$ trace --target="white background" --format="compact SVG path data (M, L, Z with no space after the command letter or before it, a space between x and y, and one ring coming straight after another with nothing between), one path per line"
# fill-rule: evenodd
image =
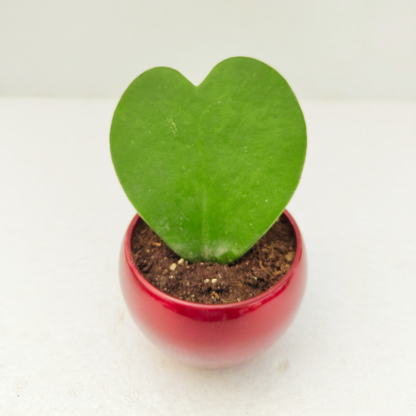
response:
M410 0L294 1L104 1L0 0L0 416L55 416L60 415L149 416L225 415L287 416L416 415L416 121L416 2ZM123 234L134 213L117 180L109 155L108 132L117 99L133 78L146 69L160 64L177 68L197 85L221 59L237 55L253 56L272 65L286 77L300 99L308 127L308 154L301 183L288 207L303 232L309 263L307 292L293 325L275 345L248 364L227 370L205 371L188 368L161 353L143 337L128 315L120 292L117 275L119 249Z
M214 65L225 58L238 55L254 57L271 65L285 76L300 99L416 100L416 2L412 0L206 0L75 0L68 1L38 0L0 0L0 95L27 96L103 97L118 98L130 82L143 71L155 66L170 66L180 71L194 83L199 84Z
M109 155L107 135L115 100L4 100L0 100L0 174L1 180L0 263L0 414L8 416L106 415L150 416L242 416L313 416L390 415L411 416L416 415L416 280L415 276L416 230L415 210L416 204L416 104L302 103L309 129L309 151L302 181L289 207L303 234L309 261L308 282L304 300L292 326L272 348L246 365L227 370L204 371L187 368L156 350L133 324L121 296L118 281L118 255L123 234L134 213L115 176Z

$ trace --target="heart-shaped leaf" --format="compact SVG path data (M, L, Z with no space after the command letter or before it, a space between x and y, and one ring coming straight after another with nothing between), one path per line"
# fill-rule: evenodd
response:
M122 96L114 114L110 133L112 158L119 179L130 201L148 224L174 251L189 261L212 261L222 263L234 261L248 250L271 226L283 211L298 185L306 154L306 128L301 109L290 87L280 74L266 64L252 58L236 57L220 62L199 86L195 86L178 72L170 68L160 67L148 70L135 79Z

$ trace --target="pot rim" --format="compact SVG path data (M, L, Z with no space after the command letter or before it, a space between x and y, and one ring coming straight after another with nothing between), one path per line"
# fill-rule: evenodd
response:
M299 266L303 250L303 244L300 231L294 219L288 211L284 210L282 214L288 219L295 233L296 243L296 251L294 260L290 268L282 279L264 292L252 298L241 301L224 304L208 304L189 302L185 300L181 300L162 291L151 284L141 273L134 262L131 251L131 239L133 231L136 225L141 218L138 213L135 215L127 230L124 241L124 254L129 268L133 273L135 278L156 298L158 298L165 303L172 303L182 307L193 308L199 310L203 310L216 311L239 308L248 307L258 303L264 303L278 295L286 286L295 274Z

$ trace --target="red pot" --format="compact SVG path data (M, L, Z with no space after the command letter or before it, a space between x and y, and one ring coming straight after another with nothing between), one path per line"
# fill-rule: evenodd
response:
M298 309L304 292L306 280L306 255L299 228L289 213L285 210L284 214L294 228L297 244L296 254L292 266L282 280L262 294L248 300L222 305L211 305L192 303L169 296L152 285L144 278L133 262L130 243L133 230L140 219L138 215L134 217L126 233L120 256L120 277L122 291L129 310L136 323L146 336L168 354L187 364L205 368L217 368L233 366L249 359L263 351L281 336L293 319Z

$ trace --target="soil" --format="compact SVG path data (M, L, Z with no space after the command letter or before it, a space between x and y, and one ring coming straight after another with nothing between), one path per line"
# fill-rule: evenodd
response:
M260 240L242 257L233 264L224 265L198 262L191 264L182 259L163 242L144 221L140 220L133 232L131 244L132 248L132 255L136 265L146 279L153 285L164 292L174 297L191 302L210 304L224 304L246 300L262 293L282 279L289 269L295 256L296 246L296 241L293 229L288 220L282 216Z

